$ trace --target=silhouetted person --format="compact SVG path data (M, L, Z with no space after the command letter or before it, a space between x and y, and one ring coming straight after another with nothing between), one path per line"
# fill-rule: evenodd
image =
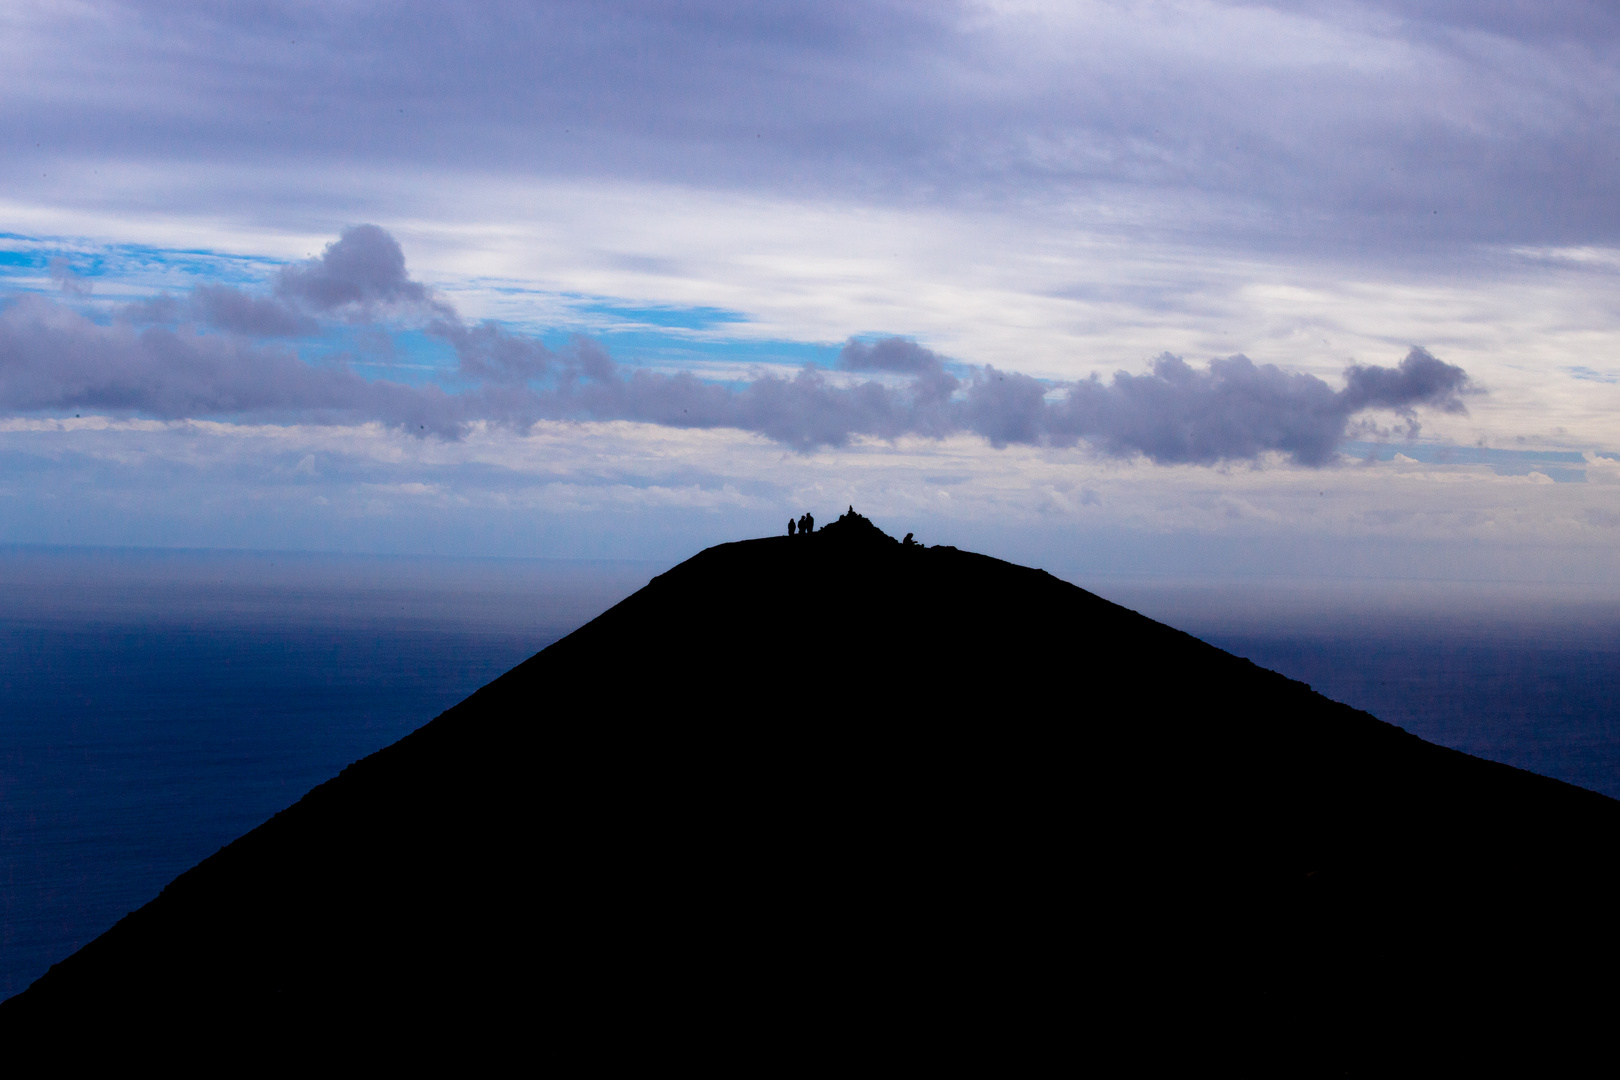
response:
M788 523L788 535L791 537L795 535L796 523L794 519L790 519Z
M905 536L902 545L906 547L918 546L914 540L912 533L908 532Z
M814 528L814 518L808 511L803 518L801 526L801 532L807 534L813 532Z

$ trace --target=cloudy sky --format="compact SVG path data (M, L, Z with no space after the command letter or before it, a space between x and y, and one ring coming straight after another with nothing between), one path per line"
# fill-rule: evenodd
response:
M1593 1L962 3L115 3L16 0L0 17L0 541L677 559L711 542L778 531L807 508L825 521L851 502L888 529L1073 572L1238 573L1620 581L1620 14Z

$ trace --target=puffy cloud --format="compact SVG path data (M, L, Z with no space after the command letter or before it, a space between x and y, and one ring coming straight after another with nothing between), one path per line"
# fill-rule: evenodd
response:
M1063 400L1047 404L1034 397L1032 380L991 372L975 381L968 394L976 429L997 442L1043 442L1066 446L1083 439L1116 456L1142 454L1159 463L1199 463L1251 459L1267 451L1286 453L1300 464L1315 466L1329 462L1354 413L1376 407L1408 414L1419 405L1457 412L1469 380L1462 368L1442 363L1420 347L1414 347L1397 368L1355 365L1346 370L1346 389L1337 392L1313 375L1286 372L1274 365L1257 365L1243 355L1213 360L1205 370L1194 369L1178 356L1160 355L1147 375L1117 372L1109 384L1095 378L1072 384Z
M328 244L321 256L285 266L275 275L273 295L258 295L240 288L217 284L198 284L183 301L166 295L125 305L119 313L125 320L141 323L170 323L186 320L249 337L289 337L314 335L320 328L315 316L336 316L355 323L371 322L385 313L417 312L441 319L448 316L460 333L478 334L460 328L449 305L435 298L428 286L409 278L402 249L392 234L372 223L345 228L338 239ZM64 260L54 259L51 272L62 280L64 291L80 291ZM484 374L494 377L495 367Z
M1044 399L1049 387L1029 376L986 367L970 384L963 412L966 427L984 436L997 448L1013 443L1040 443L1046 433L1049 408Z
M539 340L510 334L492 320L470 328L454 317L442 317L430 323L429 332L445 339L456 349L462 373L471 379L499 384L520 385L548 374L556 364L552 351Z
M534 377L552 381L525 401L538 417L637 421L683 427L730 427L758 433L801 450L843 444L860 435L891 439L912 433L935 437L971 430L999 448L1012 444L1071 446L1083 440L1115 456L1143 455L1156 462L1208 464L1280 451L1302 465L1319 466L1331 460L1353 414L1378 407L1409 415L1419 405L1457 412L1468 375L1415 346L1397 368L1357 364L1346 371L1346 388L1337 392L1315 376L1255 364L1243 355L1214 360L1202 371L1167 353L1156 360L1149 374L1117 373L1109 384L1097 379L1058 385L989 367L975 371L960 398L953 393L965 385L945 371L941 357L899 337L845 345L838 365L848 371L908 372L911 379L898 387L877 380L843 385L811 366L790 377L763 373L737 389L704 382L693 375L620 370L598 344L584 339L556 352L487 323L473 330L443 329L462 356L462 372L474 379L490 372L509 385Z
M852 339L841 349L838 361L840 368L851 371L878 371L917 374L944 370L940 358L931 351L903 338L890 337L873 342L864 342Z
M329 243L320 257L284 267L277 276L275 290L278 297L317 313L345 312L352 318L370 318L379 306L434 306L430 291L422 283L411 280L406 271L404 253L393 236L375 224L364 224L344 229L338 240Z
M348 371L311 366L286 349L257 345L230 337L156 327L138 330L124 322L105 327L50 301L24 295L0 311L0 407L13 412L92 410L165 418L234 417L347 423L377 421L416 432L454 436L462 430L465 402L434 387L420 389L364 379Z
M122 321L138 324L165 324L174 323L190 316L191 310L188 298L178 298L168 293L163 293L156 296L127 303L117 310L118 318Z
M1327 461L1344 435L1350 413L1355 411L1344 397L1315 376L1286 372L1273 365L1257 365L1242 355L1212 361L1205 370L1194 369L1177 356L1159 356L1149 374L1134 376L1120 371L1108 385L1095 378L1075 384L1064 401L1050 408L1047 430L1052 441L1066 444L1082 437L1117 455L1143 454L1157 462L1211 463L1220 460L1251 459L1266 451L1283 451L1302 464L1318 465Z
M960 429L950 397L959 381L943 371L943 362L931 352L903 339L887 339L872 346L851 342L844 355L872 350L883 356L908 356L916 376L898 388L874 380L850 385L831 379L828 373L809 365L790 376L762 372L737 389L703 381L688 371L672 375L644 370L623 371L598 343L581 338L558 351L489 323L468 329L446 319L432 328L456 347L464 377L503 385L518 417L526 406L535 418L629 420L687 428L729 427L754 432L804 451L822 445L842 445L858 434L891 439L907 434L944 435ZM550 384L537 391L526 388L530 379L544 379Z
M1151 373L1052 386L1023 374L985 367L964 384L930 364L899 387L875 381L843 383L811 365L790 376L762 373L735 390L692 375L621 369L597 343L581 339L558 351L489 323L470 328L446 319L434 325L462 356L461 375L475 386L459 394L364 379L348 371L310 365L288 350L169 327L102 326L40 297L23 297L0 313L0 408L18 412L95 409L168 418L227 416L345 422L374 420L421 434L457 437L471 419L488 419L521 429L540 419L630 420L678 428L740 428L805 451L867 435L890 440L909 434L939 437L970 430L999 447L1017 444L1071 446L1083 440L1114 456L1144 455L1156 462L1214 463L1277 451L1312 467L1329 462L1353 414L1373 406L1408 412L1420 405L1456 410L1467 375L1415 347L1398 368L1358 366L1347 372L1347 388L1336 392L1320 379L1234 356L1197 370L1169 354L1156 360Z
M257 295L233 286L205 283L196 286L186 296L176 297L168 293L124 304L116 311L119 321L141 325L189 322L248 337L271 338L310 336L320 332L318 321L277 297Z
M219 329L254 337L279 337L312 335L320 329L314 320L274 298L256 296L240 289L221 285L205 284L197 286L191 293L188 313L198 321ZM169 319L156 319L152 321L173 321Z
M1155 462L1207 464L1280 452L1309 467L1330 462L1354 414L1371 409L1394 410L1416 431L1416 406L1461 412L1468 375L1415 346L1397 368L1353 364L1338 392L1316 377L1231 356L1197 369L1168 353L1145 374L1055 384L987 366L958 379L940 355L906 338L852 339L839 351L839 375L810 365L790 375L764 370L735 388L690 374L621 369L599 343L580 337L557 349L488 321L471 326L406 272L404 256L394 238L375 224L347 228L318 258L283 268L268 297L221 285L203 284L182 299L166 296L125 306L113 326L102 326L42 297L23 297L0 313L0 408L23 412L90 408L157 417L254 417L336 422L376 421L417 433L458 437L472 420L490 420L521 430L542 419L625 420L682 428L731 428L752 432L803 451L864 436L887 439L975 432L999 449L1014 444L1068 447L1083 441L1115 457L1145 456ZM403 311L431 315L425 329L454 347L461 392L407 386L306 363L292 351L247 340L314 333L321 315L358 323ZM230 335L200 333L180 323L187 318Z
M1396 369L1355 365L1346 370L1347 385L1343 397L1345 407L1353 411L1381 407L1405 413L1419 403L1451 413L1466 412L1460 396L1468 387L1468 377L1460 367L1443 363L1421 347L1414 347Z

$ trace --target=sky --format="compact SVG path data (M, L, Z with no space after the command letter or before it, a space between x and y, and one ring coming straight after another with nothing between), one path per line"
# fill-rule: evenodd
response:
M851 504L887 530L1070 572L1620 583L1620 8L1592 1L961 3L133 3L15 0L0 18L0 542L676 560L714 542L778 532L807 509L825 522Z

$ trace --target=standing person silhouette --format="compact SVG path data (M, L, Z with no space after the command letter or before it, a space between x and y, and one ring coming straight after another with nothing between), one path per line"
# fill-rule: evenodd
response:
M796 523L794 519L790 519L788 523L788 534L790 538L795 535Z
M814 518L808 511L802 519L801 532L807 534L814 532Z

